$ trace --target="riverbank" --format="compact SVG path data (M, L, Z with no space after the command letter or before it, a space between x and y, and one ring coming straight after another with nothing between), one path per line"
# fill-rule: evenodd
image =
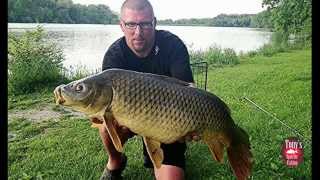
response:
M70 69L70 66L74 66L79 65L86 66L88 70L93 71L99 68L100 69L104 54L110 45L119 38L123 36L123 33L118 25L86 24L56 24L50 23L46 24L26 23L8 23L8 33L21 34L27 30L35 30L37 26L41 26L45 31L47 35L45 40L56 42L63 51L66 60L63 63L64 67ZM267 43L269 43L272 33L265 29L250 28L230 27L214 27L192 26L165 26L159 25L156 29L170 31L179 37L185 44L189 51L205 50L212 46L218 46L222 48L232 48L238 55L241 51L246 52L257 49Z
M281 146L285 138L296 135L280 123L274 120L243 100L243 97L247 97L274 114L285 123L299 131L307 140L311 140L311 50L290 50L289 52L276 54L270 57L258 56L251 57L247 56L240 58L240 64L221 68L210 68L208 74L208 91L212 92L222 98L229 106L236 122L247 131L250 136L251 146L254 156L255 163L252 174L254 179L264 179L268 177L272 179L311 179L311 144L304 143L304 162L295 168L289 168L282 162L281 153ZM9 179L27 178L66 179L99 179L107 160L97 129L90 128L90 124L87 117L80 115L76 115L72 112L54 105L52 88L40 93L28 94L9 98L9 163ZM227 162L221 165L214 161L206 145L198 143L188 143L186 175L189 179L231 179L233 176ZM152 179L150 172L143 167L142 142L140 137L135 137L126 144L125 151L128 157L128 164L123 174L125 179ZM42 111L47 115L39 118L36 114Z

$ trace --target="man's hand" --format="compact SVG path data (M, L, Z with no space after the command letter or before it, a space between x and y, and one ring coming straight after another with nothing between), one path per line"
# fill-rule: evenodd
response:
M131 133L130 129L124 126L120 126L116 120L112 119L109 119L115 122L114 123L116 127L117 132L121 138L121 139L130 138L134 136L136 134L132 132ZM92 123L91 127L104 128L105 128L105 121L104 123L103 119L100 119L96 117L92 117L91 119L90 117L90 120Z
M192 141L197 141L201 140L201 136L196 132L190 132L185 135L185 136L178 140L179 142Z

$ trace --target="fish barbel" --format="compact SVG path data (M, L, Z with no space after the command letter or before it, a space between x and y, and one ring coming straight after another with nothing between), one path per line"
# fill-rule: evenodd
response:
M195 87L190 87L189 83L173 78L165 76L119 69L109 69L102 72L70 83L66 85L60 85L54 91L56 103L64 106L68 106L87 115L92 118L102 119L117 150L121 152L123 149L119 136L117 133L113 119L120 125L128 128L133 132L143 137L148 153L155 167L160 168L163 158L163 152L160 146L161 143L172 143L184 137L189 133L196 133L209 148L214 159L219 162L223 162L224 149L226 148L229 162L237 179L247 179L251 172L253 162L252 155L250 148L249 138L246 132L233 121L229 108L220 98L213 94Z

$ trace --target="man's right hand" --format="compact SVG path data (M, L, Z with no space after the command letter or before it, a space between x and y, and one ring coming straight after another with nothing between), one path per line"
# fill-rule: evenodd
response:
M178 140L179 142L192 141L198 141L202 138L201 137L197 132L190 132L188 133L180 139Z

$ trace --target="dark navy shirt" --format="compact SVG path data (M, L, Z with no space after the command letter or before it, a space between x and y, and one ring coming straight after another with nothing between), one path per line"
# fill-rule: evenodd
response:
M144 58L141 58L135 55L133 51L127 45L124 37L122 37L116 41L110 46L105 55L103 61L102 70L113 68L119 68L123 69L156 74L164 75L177 78L178 79L189 82L194 82L190 66L189 59L189 55L186 47L182 41L175 35L167 31L161 30L156 30L156 35L154 47L148 56Z
M189 61L189 55L186 47L182 41L175 35L167 31L160 30L156 30L156 34L155 43L150 54L144 58L138 58L127 45L124 36L116 41L110 46L105 55L103 60L102 71L111 68L119 68L123 69L169 76L188 82L194 82ZM163 164L171 165L180 167L184 169L185 167L185 159L186 143L175 142L171 144L161 144L164 154ZM152 163L149 157L144 143L143 142L144 166L152 169Z

